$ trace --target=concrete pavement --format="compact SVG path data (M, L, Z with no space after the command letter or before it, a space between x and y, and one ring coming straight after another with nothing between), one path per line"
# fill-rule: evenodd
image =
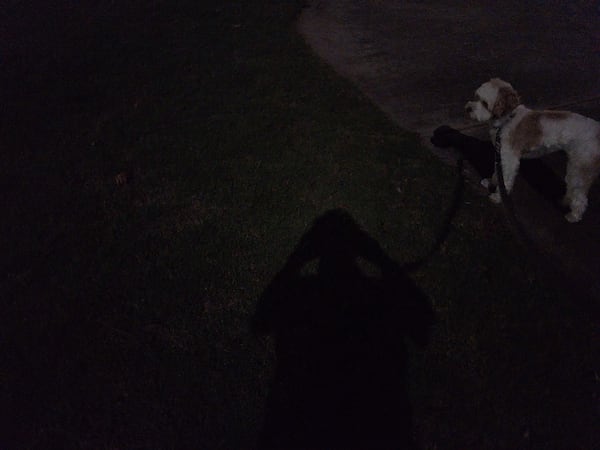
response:
M535 108L562 107L600 120L600 4L596 1L545 1L523 2L512 0L453 2L449 0L409 2L392 0L311 0L298 21L298 29L315 52L339 73L353 82L401 127L419 133L428 144L434 130L445 124L464 132L450 139L453 146L470 145L470 149L480 147L482 155L491 152L485 128L473 128L463 115L463 106L480 84L492 77L500 77L512 83L526 105ZM537 245L569 279L593 298L600 299L600 182L596 183L590 194L590 206L581 223L567 224L555 200L560 191L564 174L564 157L556 154L532 164L516 184L513 196L518 216ZM455 153L429 145L432 150L450 163Z

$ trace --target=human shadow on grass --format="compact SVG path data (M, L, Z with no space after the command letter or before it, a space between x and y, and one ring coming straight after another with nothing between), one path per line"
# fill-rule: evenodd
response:
M407 352L405 338L409 337L419 346L426 346L433 319L433 312L425 295L391 258L385 253L377 242L358 226L350 215L342 210L332 210L317 218L310 229L302 238L282 269L267 287L259 301L253 324L255 332L274 336L277 364L266 407L264 422L258 445L259 449L350 449L417 448L412 439L411 410L408 399L406 382ZM309 262L318 261L316 273L306 273Z
M495 151L491 142L478 139L464 134L459 131L447 126L441 126L434 131L431 141L436 147L443 148L451 147L460 152L464 159L468 161L482 179L491 177L494 171L495 159ZM520 163L519 174L536 192L559 208L558 202L565 192L565 184L542 159L522 159Z

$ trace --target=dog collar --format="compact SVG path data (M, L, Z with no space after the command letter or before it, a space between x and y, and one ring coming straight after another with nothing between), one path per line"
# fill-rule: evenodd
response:
M516 111L517 107L508 115L498 119L492 123L492 129L496 130L495 134L494 147L497 155L499 154L501 149L501 134L503 129L506 125L512 121L516 115Z
M516 115L516 111L518 107L517 107L509 114L505 116L501 117L497 119L492 122L492 128L495 129L501 129L509 123Z

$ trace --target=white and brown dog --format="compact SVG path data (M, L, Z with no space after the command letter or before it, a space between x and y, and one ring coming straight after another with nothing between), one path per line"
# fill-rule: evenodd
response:
M534 158L558 150L564 150L568 157L566 176L566 193L563 199L563 205L570 207L570 212L564 217L570 222L580 221L587 207L588 201L587 197L589 189L600 171L600 123L575 113L563 111L537 111L529 109L520 103L520 97L510 84L502 80L495 78L481 85L475 92L475 100L467 103L465 109L469 117L480 122L490 122L492 141L496 139L496 134L500 129L502 169L506 191L510 192L513 186L521 158ZM495 202L501 202L500 195L497 191L489 196ZM497 184L496 173L491 183Z

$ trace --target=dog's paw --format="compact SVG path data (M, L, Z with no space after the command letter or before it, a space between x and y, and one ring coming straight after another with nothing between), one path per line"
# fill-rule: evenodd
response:
M481 186L489 190L493 185L491 178L485 178L480 181Z
M564 216L567 221L571 223L575 223L580 221L582 217L581 215L577 215L572 212L570 212Z
M491 194L488 197L492 202L498 204L502 202L501 196L500 193L496 192Z

